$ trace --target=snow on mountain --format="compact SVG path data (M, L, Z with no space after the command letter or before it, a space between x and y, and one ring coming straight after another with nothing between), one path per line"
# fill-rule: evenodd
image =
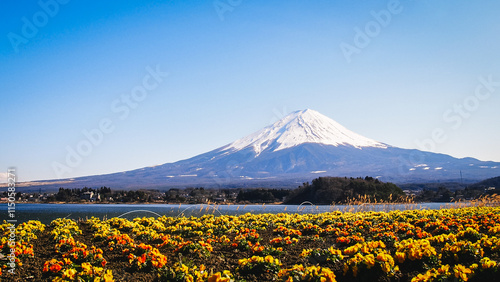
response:
M245 148L252 148L258 155L263 151L267 149L277 151L297 146L306 143L313 143L336 146L352 146L359 149L365 147L386 148L389 146L382 143L362 136L349 130L335 121L313 110L307 109L305 110L293 112L282 119L271 125L246 137L240 139L230 144L223 148L225 150L241 150Z

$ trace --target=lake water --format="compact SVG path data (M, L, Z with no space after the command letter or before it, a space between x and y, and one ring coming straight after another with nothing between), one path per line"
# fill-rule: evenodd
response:
M96 217L103 218L120 217L131 219L136 217L151 216L155 217L164 215L169 216L201 216L205 214L224 215L237 215L247 213L319 213L337 211L348 211L352 212L363 211L383 211L417 209L436 209L452 207L456 204L433 203L409 204L348 205L334 205L330 206L322 205L312 205L308 203L300 205L219 205L196 204L198 205L178 204L16 204L15 217L18 223L30 220L39 220L45 224L49 224L52 220L62 217L73 219ZM0 221L9 219L7 211L7 204L0 204Z

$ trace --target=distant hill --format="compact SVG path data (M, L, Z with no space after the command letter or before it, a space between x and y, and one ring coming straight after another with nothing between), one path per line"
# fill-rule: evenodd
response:
M372 201L374 199L387 201L394 200L405 195L401 188L392 183L385 183L371 177L360 178L320 177L313 180L311 184L305 183L297 189L293 190L284 202L286 204L299 204L305 201L311 202L314 204L330 204L334 203L345 202L351 199L367 195Z
M462 190L466 188L471 189L478 190L482 190L490 188L495 187L500 191L500 176L496 177L490 178L477 182L464 181L464 183L456 182L438 182L418 183L414 183L400 184L399 187L404 190L409 190L418 191L426 189L427 190L431 190L435 191L442 187L443 187L452 191Z
M500 189L500 176L496 177L495 177L484 180L469 186L469 188L478 189L487 189L493 187L495 187L497 191L498 190Z
M418 191L426 189L427 190L437 190L441 187L445 187L451 191L461 190L469 186L474 184L474 182L469 183L451 182L433 182L429 183L410 183L397 185L402 189L405 190Z
M476 199L485 196L485 195L500 194L500 177L494 177L475 183L444 182L436 183L422 183L404 184L399 186L405 191L409 190L416 195L415 200L421 202L446 202L460 200L467 200Z

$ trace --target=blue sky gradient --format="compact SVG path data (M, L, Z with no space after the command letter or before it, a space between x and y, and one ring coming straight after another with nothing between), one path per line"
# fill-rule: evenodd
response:
M3 132L0 142L0 168L17 167L20 181L74 177L115 172L181 160L222 146L268 125L292 111L310 108L330 117L353 131L373 139L399 147L430 150L455 156L500 161L499 105L500 101L500 26L498 1L323 1L67 1L5 1L1 3L0 80L2 87L0 110ZM69 147L75 149L86 137L83 131L96 129L103 120L111 120L112 132L104 133L102 138L78 164L61 174L54 171L54 162L65 165ZM169 74L140 101L133 104L126 116L116 108L127 104L121 100L144 82L149 67ZM376 22L367 46L356 46L357 30L365 31ZM40 23L28 38L22 33L26 21ZM341 48L342 43L355 47L359 51L346 58ZM391 18L381 25L373 15L388 12ZM26 40L12 44L14 34ZM390 13L391 4L399 9L398 13ZM482 99L474 96L479 86ZM442 133L431 141L436 130Z

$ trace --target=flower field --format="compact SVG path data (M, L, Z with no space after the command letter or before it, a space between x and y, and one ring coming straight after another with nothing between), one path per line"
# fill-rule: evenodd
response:
M37 221L29 221L17 226L15 252L16 275L7 272L12 267L6 257L11 252L8 241L11 231L7 223L0 225L2 259L0 261L1 281L253 281L500 281L500 207L470 207L453 209L350 213L337 212L317 214L246 214L238 216L224 216L137 218L130 220L119 218L104 219L92 218L76 222L69 219L57 219L47 226Z

